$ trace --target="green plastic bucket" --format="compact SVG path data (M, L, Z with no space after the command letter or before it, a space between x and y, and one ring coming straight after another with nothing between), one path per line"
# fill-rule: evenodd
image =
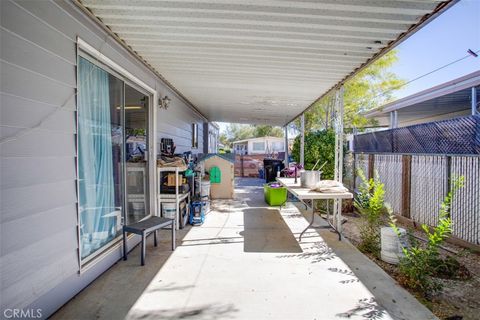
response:
M287 189L284 187L272 187L268 184L264 184L264 195L266 203L270 205L271 206L278 206L282 205L286 202L287 198Z

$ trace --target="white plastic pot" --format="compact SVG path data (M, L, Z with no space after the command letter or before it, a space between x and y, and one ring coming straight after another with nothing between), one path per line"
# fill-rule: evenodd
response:
M400 259L403 255L402 247L406 245L406 238L407 234L405 229L399 228L400 237L391 227L382 227L381 230L381 259L386 262L392 264L398 264Z

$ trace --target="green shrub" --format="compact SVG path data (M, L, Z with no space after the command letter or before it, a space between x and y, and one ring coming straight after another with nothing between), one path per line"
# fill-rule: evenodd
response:
M362 221L360 228L360 235L361 241L359 245L359 249L365 252L371 253L378 256L380 252L380 228L384 220L385 212L385 206L384 197L385 195L384 184L380 181L377 173L375 174L375 178L367 179L362 171L358 170L357 174L361 178L362 182L359 188L359 192L353 204L360 214Z
M421 228L427 237L427 242L424 246L417 242L408 247L402 247L404 257L400 259L399 270L403 278L402 282L407 286L426 296L436 293L442 289L442 284L434 277L444 274L448 274L454 272L459 266L458 262L453 258L442 259L439 252L440 245L451 235L452 227L452 221L450 215L451 202L456 191L464 186L464 177L452 180L452 186L451 190L445 198L441 205L438 224L431 229L424 223ZM390 221L390 226L399 234L395 219L391 216Z
M331 130L324 130L305 133L305 153L304 157L305 163L305 169L310 170L319 159L319 165L328 162L322 169L322 179L334 179L335 147L335 131ZM292 157L296 162L300 162L300 136L296 136L292 149Z

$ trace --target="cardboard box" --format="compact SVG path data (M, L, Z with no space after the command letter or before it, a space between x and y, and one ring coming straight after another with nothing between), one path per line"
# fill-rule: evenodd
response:
M174 174L168 174L167 177L167 186L176 186L176 175ZM179 177L180 182L181 181L181 177Z
M173 173L167 175L167 186L172 187L172 186L176 186L176 175ZM178 178L180 185L187 183L185 178L181 175L180 174Z

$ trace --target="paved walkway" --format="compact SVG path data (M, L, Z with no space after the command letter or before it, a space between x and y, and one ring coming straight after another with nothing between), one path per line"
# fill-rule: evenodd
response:
M127 262L120 262L55 315L59 319L82 319L93 314L97 318L116 319L125 317L129 319L336 319L340 318L365 319L434 319L433 315L383 272L346 241L338 242L335 234L326 230L319 233L315 230L309 230L300 244L297 239L307 222L298 207L292 204L282 209L265 207L260 180L254 179L237 179L236 200L217 201L202 227L193 227L183 236L183 240L174 253L163 255L150 245L147 250L147 266L142 270L134 254ZM127 274L133 272L144 282L141 287L124 283L133 278ZM122 283L112 282L115 278ZM121 275L127 275L126 281Z

